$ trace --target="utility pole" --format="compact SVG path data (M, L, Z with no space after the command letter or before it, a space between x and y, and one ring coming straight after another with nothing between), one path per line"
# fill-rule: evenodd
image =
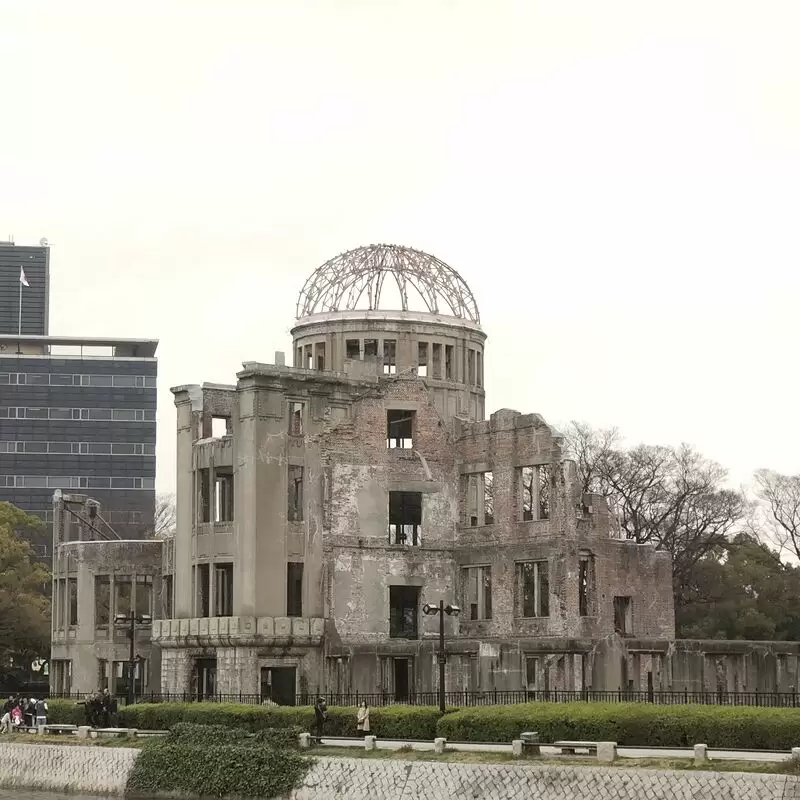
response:
M151 615L142 614L138 615L131 611L129 615L121 614L115 615L115 623L118 625L129 625L127 633L130 639L129 658L127 669L128 674L127 687L127 696L126 701L129 706L135 703L135 670L136 664L141 660L136 656L135 649L135 638L136 624L149 624L153 621Z
M458 615L460 611L460 607L453 605L444 606L444 601L440 600L438 607L426 603L423 607L423 613L427 615L439 615L439 649L437 659L439 667L439 710L444 715L446 708L445 670L447 659L445 644L444 619L445 613L449 616Z

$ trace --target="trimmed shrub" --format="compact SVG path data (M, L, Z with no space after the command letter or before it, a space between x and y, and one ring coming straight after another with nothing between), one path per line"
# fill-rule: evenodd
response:
M295 752L264 747L256 747L231 744L178 744L165 741L147 741L142 749L129 776L126 791L135 794L177 793L195 796L209 796L280 797L286 795L300 784L311 762Z
M84 725L86 720L85 708L83 704L79 705L74 700L56 699L47 699L48 710L47 715L48 723L53 724L63 724Z
M800 709L780 709L727 706L722 707L696 705L666 706L642 704L559 703L532 703L506 706L488 706L464 709L441 718L437 725L437 735L452 741L509 742L525 731L538 731L542 742L565 740L615 741L622 745L637 745L655 747L675 747L690 746L700 742L719 748L788 750L800 741Z
M233 728L222 725L201 725L194 723L183 722L176 724L170 728L166 738L167 742L171 744L200 745L211 744L240 744L245 743L250 735L246 729L240 728Z
M315 724L313 707L263 706L203 702L199 703L141 703L122 708L119 713L120 725L145 730L166 730L181 722L237 728L253 732L269 728L284 728L296 726L303 731L312 731ZM395 738L432 740L436 735L436 726L441 713L434 707L396 705L370 709L371 731L384 738ZM347 707L330 707L325 725L325 734L332 736L356 736L356 709Z
M268 728L257 731L253 735L253 741L258 744L263 744L269 747L287 749L299 749L299 736L304 730L298 726L291 726L286 728Z

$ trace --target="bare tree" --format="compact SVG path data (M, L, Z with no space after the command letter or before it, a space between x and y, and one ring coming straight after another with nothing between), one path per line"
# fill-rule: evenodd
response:
M699 559L717 547L724 546L746 517L747 503L740 493L722 487L728 473L722 466L703 457L688 445L673 447L641 445L628 449L619 446L619 435L615 430L595 431L585 424L571 423L567 430L566 437L577 460L579 473L585 489L604 495L624 537L642 543L651 543L671 553L676 600L680 604L681 592Z
M160 537L174 529L176 521L176 515L175 494L158 494L156 501L154 523L154 536Z
M764 468L755 472L756 494L760 502L756 513L761 524L756 523L760 533L783 552L800 559L800 475L788 476Z

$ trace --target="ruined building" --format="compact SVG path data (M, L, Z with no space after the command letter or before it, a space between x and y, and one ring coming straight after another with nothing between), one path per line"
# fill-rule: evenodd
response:
M540 416L502 409L485 418L485 337L475 299L462 278L442 261L413 249L379 244L344 253L315 270L300 294L293 336L293 366L278 352L274 363L245 362L234 385L186 385L173 388L177 413L177 530L165 556L163 619L153 622L153 640L161 649L161 685L164 692L258 693L281 702L294 702L295 695L320 691L382 693L398 698L437 688L436 647L439 619L422 614L422 605L444 601L461 607L461 614L448 617L448 690L607 687L630 679L618 665L609 673L594 643L613 636L662 641L675 636L669 555L612 536L604 498L582 494L561 435ZM650 658L635 669L653 672Z

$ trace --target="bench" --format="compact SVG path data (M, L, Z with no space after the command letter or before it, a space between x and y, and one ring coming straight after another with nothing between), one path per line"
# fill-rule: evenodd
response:
M65 724L53 724L49 725L44 725L43 727L46 734L71 734L77 732L77 726Z
M116 737L135 736L137 732L136 729L120 728L101 728L92 730L92 738Z
M589 741L558 741L553 744L553 747L558 748L561 755L576 755L578 750L585 751L589 756L597 755L597 751L598 743Z

